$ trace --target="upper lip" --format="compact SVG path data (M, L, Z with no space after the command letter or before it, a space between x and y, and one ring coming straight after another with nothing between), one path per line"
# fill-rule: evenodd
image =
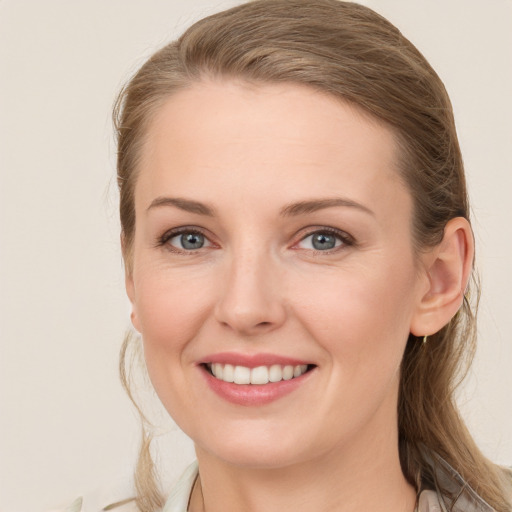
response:
M252 368L263 366L281 365L283 366L290 365L294 366L312 364L311 362L291 357L267 353L261 353L251 354L232 352L224 352L222 353L217 353L206 356L200 361L200 364L216 363L225 364L230 364L234 366L242 366Z

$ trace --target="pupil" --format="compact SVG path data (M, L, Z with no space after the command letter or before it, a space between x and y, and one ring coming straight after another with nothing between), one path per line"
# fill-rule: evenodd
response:
M315 249L322 250L328 250L334 248L336 241L334 236L322 233L314 235L312 242Z
M204 238L201 234L193 233L188 233L190 234L185 234L181 236L181 240L182 246L186 249L197 249L201 248L204 244Z

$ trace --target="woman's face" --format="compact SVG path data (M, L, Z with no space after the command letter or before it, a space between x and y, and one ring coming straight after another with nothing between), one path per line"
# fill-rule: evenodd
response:
M290 85L253 86L232 82L207 82L177 93L168 100L150 127L135 192L136 222L132 272L127 278L127 289L133 305L133 324L143 335L145 356L152 383L168 412L203 452L235 464L258 467L279 467L355 449L374 453L375 446L396 442L396 412L400 362L418 304L427 287L426 277L414 255L411 236L412 200L397 171L396 147L391 131L354 108L305 87Z

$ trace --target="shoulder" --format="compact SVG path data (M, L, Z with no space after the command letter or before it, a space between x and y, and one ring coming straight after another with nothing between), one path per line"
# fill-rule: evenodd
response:
M109 512L139 512L134 496L134 491L124 483L123 484L109 487L107 490L103 489L93 493L78 498L68 505L63 507L51 510L46 512L96 512L100 511ZM186 469L179 479L172 488L162 512L187 512L188 504L192 488L198 474L198 466L197 462L193 462Z
M117 476L107 483L83 493L80 497L62 507L54 509L47 512L96 512L100 511L111 512L139 512L135 502L135 491L132 478L130 474Z
M420 494L420 505L417 512L435 512L447 510L454 512L495 512L493 508L468 484L460 474L441 457L435 453L424 454L424 459L430 468L422 476L422 485L425 490Z
M438 496L436 492L430 490L426 490L421 492L419 498L417 512L442 512L442 510Z
M140 512L135 503L135 498L129 498L114 502L106 503L98 508L97 501L96 499L88 500L87 497L80 497L64 508L54 509L47 512L96 512L99 510L103 511L122 512Z

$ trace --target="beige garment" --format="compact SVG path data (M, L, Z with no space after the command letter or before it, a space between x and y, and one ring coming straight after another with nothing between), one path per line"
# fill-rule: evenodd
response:
M422 495L420 495L420 501L419 512L495 512L493 508L478 495L461 476L460 474L438 455L434 453L429 454L424 452L424 460L428 463L429 468L422 476L422 488L435 490L438 501L437 506L432 498L430 503L430 494L426 496L426 503L422 505L421 501ZM424 506L425 510L420 507Z

